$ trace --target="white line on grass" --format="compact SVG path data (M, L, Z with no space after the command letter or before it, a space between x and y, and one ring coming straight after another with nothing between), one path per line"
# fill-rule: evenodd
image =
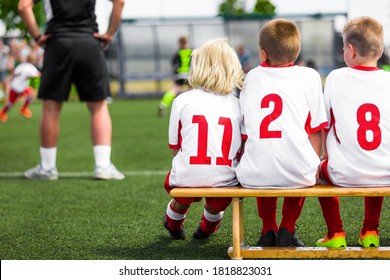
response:
M137 171L126 171L122 172L124 175L129 176L154 176L165 175L169 172L168 171L160 170L141 170ZM89 176L93 177L93 172L59 172L59 177L76 177L74 178L81 177L89 177ZM24 177L24 173L20 172L0 172L0 178L11 178Z

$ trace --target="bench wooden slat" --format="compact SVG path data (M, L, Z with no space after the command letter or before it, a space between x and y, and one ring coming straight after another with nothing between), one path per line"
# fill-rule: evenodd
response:
M346 249L340 250L331 249L316 247L257 247L241 246L241 253L243 258L256 259L313 259L322 258L329 259L333 258L340 259L360 259L371 258L390 259L390 247L369 248L353 247L347 247ZM233 247L228 248L228 255L233 258Z
M352 188L347 188L330 185L319 185L314 187L294 189L252 189L240 187L219 187L213 188L209 187L199 188L174 188L170 193L171 197L232 197L232 240L233 246L228 249L228 255L233 259L253 258L272 259L297 259L339 258L356 259L373 258L390 259L390 247L369 248L349 247L343 250L334 250L325 248L311 247L290 248L278 247L263 248L261 247L250 247L244 245L244 215L243 202L245 197L299 197L303 196L318 197L341 196L347 197L380 196L390 196L390 187Z
M390 196L390 187L357 188L358 187L350 188L340 187L329 185L319 185L314 187L294 189L254 189L238 187L215 187L189 188L183 187L179 188L175 188L169 193L173 197L277 197L294 197L307 196L316 197L339 196Z

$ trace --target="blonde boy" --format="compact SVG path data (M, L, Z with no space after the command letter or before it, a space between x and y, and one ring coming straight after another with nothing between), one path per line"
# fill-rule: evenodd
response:
M242 122L238 99L231 94L232 90L237 87L241 87L243 80L243 72L238 58L234 50L225 39L210 40L192 52L191 67L188 80L193 89L180 95L174 100L171 111L169 127L169 146L172 150L174 157L172 163L172 168L168 175L164 186L168 194L174 187L212 187L237 185L236 172L236 155L241 146L241 137L240 126ZM201 222L197 230L193 233L194 238L203 239L208 237L217 230L225 209L230 205L231 199L227 198L206 198ZM192 202L199 202L202 198L174 198L168 204L164 221L164 225L172 239L185 239L185 233L183 225L186 214Z
M326 129L326 144L324 150L325 159L321 166L321 176L329 182L342 187L359 186L363 187L390 186L390 112L389 108L390 100L390 73L379 69L376 63L383 53L384 39L383 27L379 22L370 17L359 17L348 21L345 25L342 33L344 45L344 61L348 67L335 70L330 73L326 81L324 96L329 125ZM346 248L345 233L342 226L338 198L321 198L320 202L328 230L326 237L316 242L317 246L333 248ZM383 197L364 197L365 208L363 226L360 232L359 244L365 247L379 247L379 226Z
M317 171L320 161L319 157L321 146L322 129L327 123L323 101L321 80L318 72L311 68L293 65L299 54L301 43L301 36L297 25L289 20L281 19L275 19L265 24L259 32L259 52L261 65L252 70L247 74L240 98L241 109L244 121L244 133L247 137L244 153L237 169L237 177L242 186L249 188L300 188L313 186L317 181ZM277 198L259 198L257 200L259 216L264 224L257 244L261 246L304 246L295 233L296 222L300 215L305 198L285 198L283 208L281 225L277 226L276 217Z

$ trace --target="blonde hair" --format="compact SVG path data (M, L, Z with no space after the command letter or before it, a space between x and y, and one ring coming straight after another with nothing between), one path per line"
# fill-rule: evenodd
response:
M294 62L297 58L299 54L301 46L301 35L298 26L293 22L289 20L283 19L274 19L265 24L261 29L258 36L260 49L264 50L268 54L269 60L273 63L285 63Z
M235 87L242 88L244 74L238 57L235 51L228 43L227 39L221 38L220 39L210 40L192 52L191 61L191 67L188 79L189 84L194 88L200 88L206 91L221 94L230 94Z
M378 58L382 55L384 47L384 35L383 26L376 20L370 17L366 16L362 16L349 20L345 25L342 32L344 44L345 45L351 44L355 47L358 54L363 57L374 57Z

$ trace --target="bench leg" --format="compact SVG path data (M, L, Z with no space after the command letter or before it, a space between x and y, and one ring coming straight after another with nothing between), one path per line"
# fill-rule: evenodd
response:
M241 246L244 238L243 225L243 212L242 199L240 198L233 198L232 201L232 234L233 250L232 259L242 259Z

